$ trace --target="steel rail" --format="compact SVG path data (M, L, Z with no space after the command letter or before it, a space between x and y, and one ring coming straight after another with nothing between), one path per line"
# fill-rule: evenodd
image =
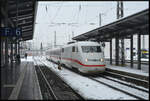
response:
M70 85L69 85L65 82L63 81L66 85L70 87L72 90L77 96L79 98L82 100L86 100L84 98L73 89L72 89ZM39 60L43 65L47 67L45 64L46 63L44 63L40 60ZM62 80L62 78L58 75L55 73L58 78ZM53 66L54 66L54 65L53 64Z
M39 65L37 65L39 70L41 71L39 72L43 75L42 76L44 79L47 85L52 97L53 97L54 100L58 100L58 99L53 90L51 86L46 78Z
M130 87L144 92L149 93L149 91L138 87L134 86L130 84L124 83L120 81L110 78L108 77L110 76L105 76L104 74L103 78L108 79L112 81L116 82L120 84L125 85Z
M117 78L125 81L130 82L143 87L148 88L149 86L149 82L145 80L143 80L129 76L127 76L115 73L109 71L109 73L107 70L105 75L111 75L111 77ZM139 83L140 83L140 84L139 85Z
M95 79L90 75L90 76L82 74L82 73L76 71L65 66L63 67L78 74L88 78L97 82L101 84L103 84L113 89L124 93L128 95L136 98L142 100L147 100L143 98L131 93L124 90L118 88L106 83ZM102 75L104 76L101 76L102 78L112 81L122 84L123 86L127 86L131 88L133 88L137 90L143 91L147 93L150 92L143 89L136 87L132 86L128 84L123 83L116 80L112 80L109 78L108 77L110 76L106 77L106 75ZM95 74L94 76L100 77L100 76L100 74ZM56 64L58 63L53 62Z
M113 89L124 93L128 95L136 98L140 100L148 100L146 99L145 99L136 95L126 91L113 86L110 84L97 80L91 77L87 77L90 79L99 83L107 86Z

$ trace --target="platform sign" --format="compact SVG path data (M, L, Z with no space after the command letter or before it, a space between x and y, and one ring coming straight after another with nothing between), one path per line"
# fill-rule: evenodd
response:
M18 38L22 36L22 32L21 28L15 28L5 27L1 27L0 30L0 36L3 37L18 37Z

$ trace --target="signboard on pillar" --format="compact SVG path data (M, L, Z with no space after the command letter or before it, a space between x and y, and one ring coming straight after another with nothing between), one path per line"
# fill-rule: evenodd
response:
M3 37L8 37L13 38L11 37L21 38L22 36L22 32L21 28L13 28L7 27L4 27L0 28L0 35L3 39Z

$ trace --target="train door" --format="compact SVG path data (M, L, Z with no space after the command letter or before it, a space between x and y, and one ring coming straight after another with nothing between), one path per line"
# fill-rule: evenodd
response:
M62 51L61 53L62 50L60 48L59 52L58 56L59 54L59 61L61 65L61 57L62 53L61 55Z
M72 46L72 50L71 54L72 52L71 57L72 61L71 62L71 66L73 67L77 67L77 62L76 64L75 60L78 60L79 56L78 55L78 47L76 46Z
M71 60L71 65L73 68L74 64L74 61L73 61L75 57L75 46L72 46L71 58L72 62Z
M72 47L66 47L65 49L64 47L64 52L62 58L63 56L63 62L66 66L70 68L71 66L71 62L72 64L71 59L72 54L71 56L72 52Z
M63 63L65 62L63 60L64 48L62 48L60 54L61 52L60 57L60 62Z

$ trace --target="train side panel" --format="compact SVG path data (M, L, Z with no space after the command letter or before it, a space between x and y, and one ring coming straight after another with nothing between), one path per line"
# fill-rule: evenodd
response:
M91 50L92 49L100 49L101 45L95 42L78 42L80 43L76 43L64 46L64 47L57 49L51 50L49 54L50 54L50 58L54 61L58 63L65 64L67 67L71 68L73 68L71 67L76 68L80 71L84 73L99 72L104 72L105 70L105 65L104 58L103 49L101 49L101 52L94 51L84 52L82 48L80 47L85 46L85 50L86 48L86 47Z
M80 64L80 63L82 60L82 55L80 49L79 51L79 47L78 44L76 44L70 48L72 48L71 60L72 58L71 65L72 67L77 68L77 69L82 67Z
M69 61L69 59L71 56L71 48L69 47L63 47L62 50L64 51L61 51L61 63L67 65L65 66L70 67L71 65L71 61Z

